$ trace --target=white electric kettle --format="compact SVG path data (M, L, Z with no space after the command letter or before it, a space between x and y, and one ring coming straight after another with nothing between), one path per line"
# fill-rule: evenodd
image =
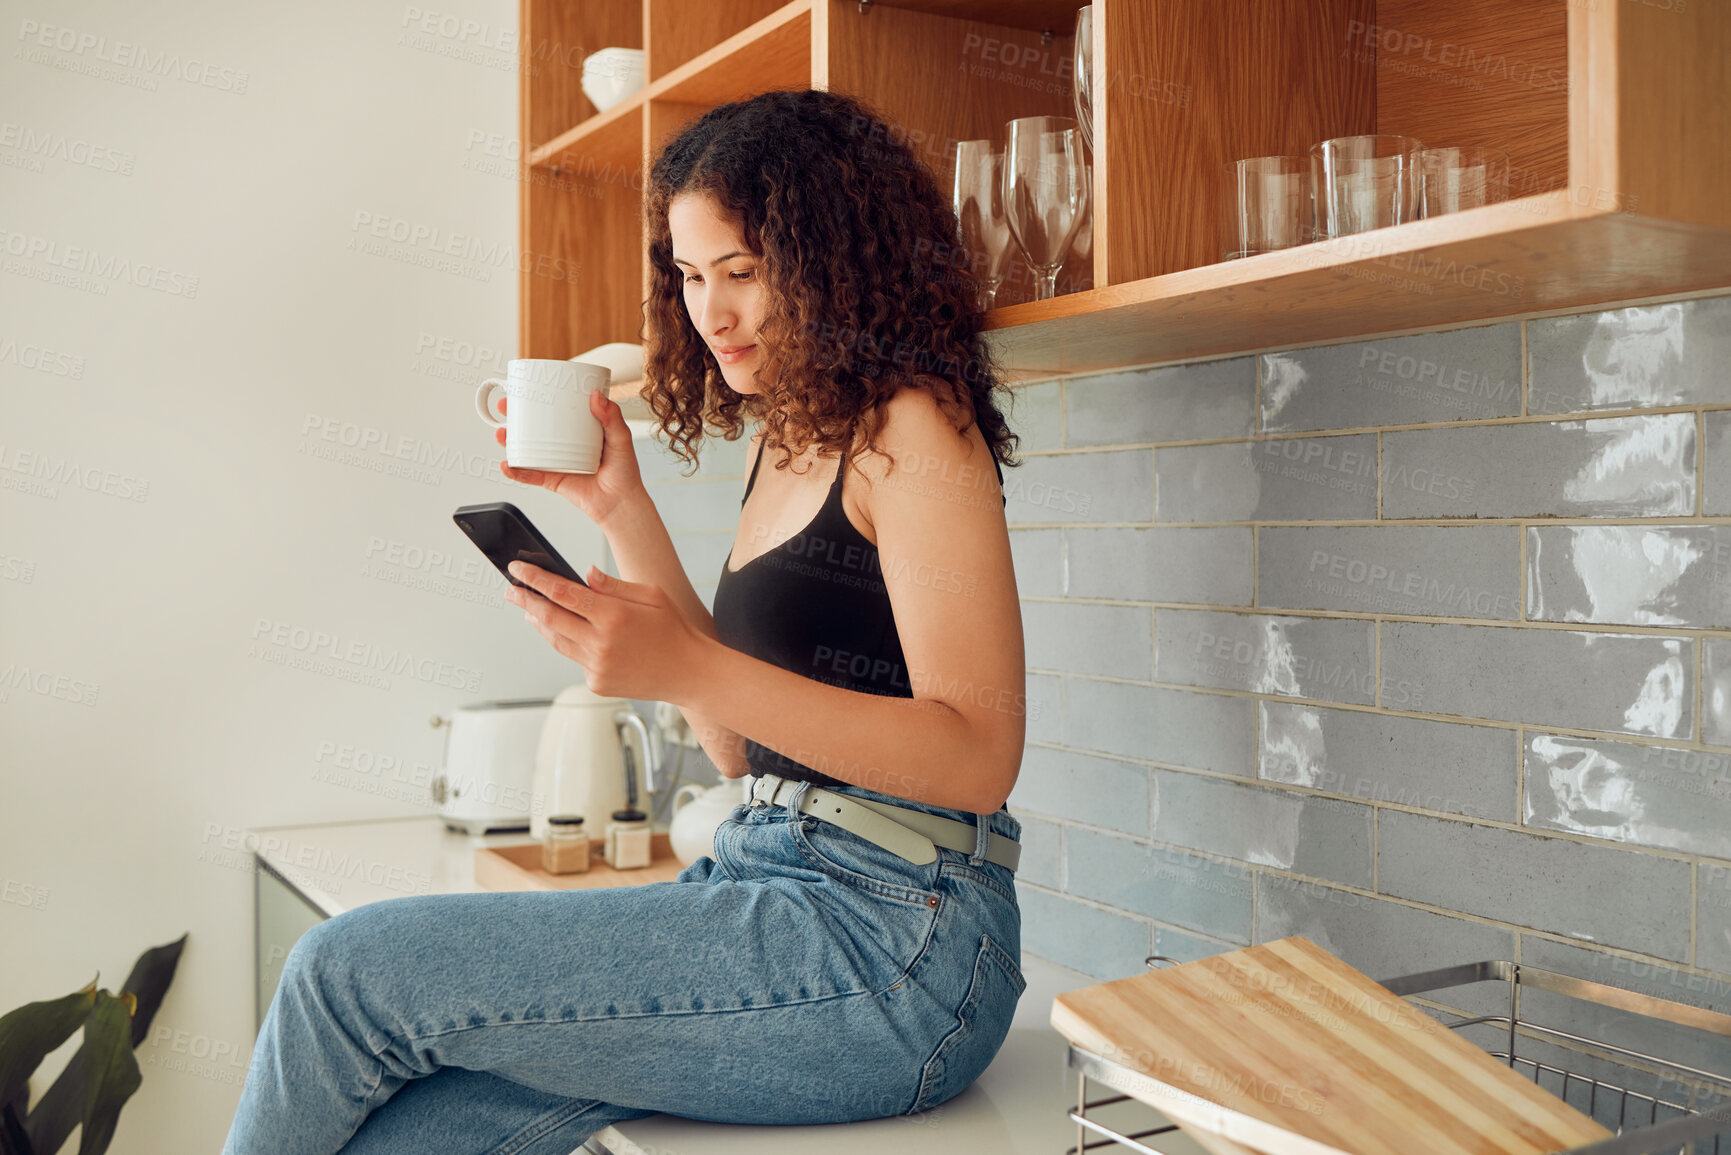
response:
M647 794L656 789L654 755L647 727L626 699L598 696L581 683L561 691L553 700L542 729L537 750L529 833L537 839L545 839L549 814L578 814L584 816L584 830L593 838L602 838L614 812L630 808L649 812ZM638 740L635 751L626 733L634 730ZM637 766L644 768L640 779Z

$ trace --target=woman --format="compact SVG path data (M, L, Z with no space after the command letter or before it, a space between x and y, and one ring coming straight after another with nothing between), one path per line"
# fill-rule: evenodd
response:
M956 219L928 170L857 100L813 90L772 93L713 109L671 141L652 168L647 217L653 273L646 398L683 460L710 425L730 440L758 420L740 526L709 613L695 593L643 483L619 406L593 394L606 446L594 476L501 469L566 497L605 531L621 576L589 570L587 590L530 565L508 596L598 694L677 703L724 776L758 775L755 801L734 808L705 855L669 883L565 892L418 896L365 905L314 927L290 951L225 1150L232 1155L441 1151L566 1155L607 1124L661 1112L726 1122L814 1124L930 1109L969 1086L1000 1048L1023 985L1013 873L1021 825L1005 810L1024 744L1023 647L998 464L1012 435L997 407L968 270L947 266Z

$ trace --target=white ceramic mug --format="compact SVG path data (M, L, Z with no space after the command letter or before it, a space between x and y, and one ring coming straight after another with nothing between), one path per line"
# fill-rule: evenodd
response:
M506 461L514 468L589 474L598 471L604 435L602 425L590 410L589 393L609 388L611 373L607 367L573 360L515 359L508 361L506 378L484 380L476 394L476 405L482 419L492 426L506 428ZM501 397L509 402L502 415L498 407Z

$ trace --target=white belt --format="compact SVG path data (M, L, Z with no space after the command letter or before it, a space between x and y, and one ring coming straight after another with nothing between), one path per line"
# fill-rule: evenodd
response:
M975 826L923 811L860 798L810 785L803 796L799 811L829 821L916 864L928 864L937 858L936 847L940 846L972 855L976 848L978 833ZM802 782L766 773L752 783L752 805L766 806L784 803ZM985 860L1015 871L1021 850L1019 842L1004 835L989 832Z

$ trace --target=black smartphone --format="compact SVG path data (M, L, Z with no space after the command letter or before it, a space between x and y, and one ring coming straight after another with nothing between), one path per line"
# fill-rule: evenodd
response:
M511 584L527 589L532 588L509 573L507 566L514 561L524 561L582 585L588 584L560 555L520 509L508 501L461 506L452 517L460 529L479 547Z

